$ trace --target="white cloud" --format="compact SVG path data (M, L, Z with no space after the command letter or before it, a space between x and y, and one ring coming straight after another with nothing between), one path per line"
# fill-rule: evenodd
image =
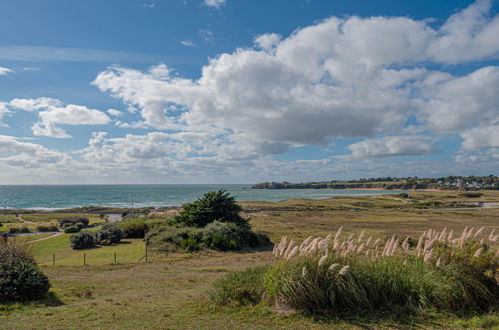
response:
M185 39L186 40L182 40L181 43L183 46L190 47L197 47L197 45L193 42L191 40Z
M462 144L463 150L472 150L492 147L499 148L499 122L495 125L485 126L481 126L477 127L464 131L461 135L464 139Z
M399 156L417 156L426 155L435 152L436 150L433 145L434 141L434 138L425 136L390 136L381 138L369 139L349 145L347 149L351 150L352 154L347 156L354 158L365 158L374 157L372 158Z
M43 97L35 99L14 99L9 102L9 106L15 109L27 111L37 111L40 121L32 125L33 134L37 136L45 136L57 138L67 138L71 137L67 132L57 125L101 125L110 123L110 118L104 113L98 110L92 109L82 106L70 104L65 106L62 101L55 99Z
M71 157L64 153L48 149L38 144L21 141L19 138L8 136L0 135L0 164L11 166L16 168L33 169L43 169L56 170L62 168L68 169L74 165Z
M60 107L64 104L60 100L44 97L33 99L34 98L29 99L21 99L17 98L13 99L9 102L9 106L19 110L28 111L36 111L42 109L57 107Z
M278 45L281 39L281 35L274 33L269 33L267 34L263 34L256 37L254 41L256 46L264 50L268 51Z
M499 67L493 67L489 66L477 70L463 77L455 77L449 76L441 80L434 82L425 82L423 96L429 100L424 107L424 114L427 118L429 124L434 130L444 132L455 132L472 126L478 124L484 124L499 120Z
M118 117L123 115L123 112L115 109L111 109L107 110L107 113L113 116Z
M487 1L480 1L453 15L439 28L435 29L425 21L418 21L404 17L332 17L316 24L300 29L282 40L278 34L265 34L255 38L255 48L243 48L219 55L204 66L200 79L186 79L171 74L171 70L164 63L145 72L122 67L111 67L98 75L93 83L101 90L123 100L126 105L139 109L145 125L156 129L207 133L214 137L221 137L211 149L225 160L234 152L247 159L284 152L293 147L313 144L327 146L331 139L347 137L373 138L377 136L400 135L427 129L429 133L454 132L498 118L499 100L499 67L482 68L463 77L456 77L444 72L427 69L428 63L453 63L495 58L499 49L499 34L491 35L486 31L495 26L496 16L490 17ZM419 147L412 145L408 139L401 136L396 140L385 139L371 140L380 149L374 153L366 152L365 157L386 155L422 154L433 152L430 142ZM445 39L463 29L468 32L466 44L484 48L470 55L459 51L447 59L444 54L458 46ZM481 46L478 42L486 34L489 46ZM411 118L421 126L405 126ZM230 149L240 143L240 150ZM401 143L400 148L388 143ZM366 144L359 144L351 148L358 148Z
M7 107L7 103L3 102L0 102L0 127L4 127L8 126L4 123L3 122L3 118L4 118L6 114L10 112L8 108Z
M5 67L1 67L0 65L0 76L2 75L6 75L10 73L11 73L15 72L11 69Z
M217 8L219 8L226 3L226 0L204 0L204 4L207 6Z

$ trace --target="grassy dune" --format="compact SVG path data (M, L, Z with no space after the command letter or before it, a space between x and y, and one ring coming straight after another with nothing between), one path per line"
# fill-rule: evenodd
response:
M222 278L232 271L275 262L271 251L228 253L210 251L163 255L151 255L149 264L137 261L144 253L144 243L140 240L125 240L125 244L85 250L90 266L81 266L83 252L69 249L68 235L62 235L32 244L34 254L52 283L51 296L44 301L27 304L0 305L0 317L3 328L176 328L364 328L369 327L380 328L490 328L499 327L499 315L497 311L484 314L457 314L435 311L414 315L380 312L342 315L329 318L313 318L263 305L238 307L234 306L218 307L211 302L207 294L216 280ZM251 202L243 203L255 231L268 234L275 243L284 235L297 240L302 240L310 235L323 236L343 225L345 233L359 233L363 228L367 228L366 234L384 238L393 234L415 236L430 228L439 230L445 227L461 231L467 226L494 228L498 231L499 209L475 210L438 208L422 209L413 208L396 197L385 196L378 198L341 198L316 201L298 200L275 203ZM452 192L413 192L416 202L466 200ZM499 202L499 193L487 193L479 199ZM118 265L112 265L114 252L118 253ZM349 211L353 207L362 207L366 211ZM56 256L56 267L51 266L54 252Z

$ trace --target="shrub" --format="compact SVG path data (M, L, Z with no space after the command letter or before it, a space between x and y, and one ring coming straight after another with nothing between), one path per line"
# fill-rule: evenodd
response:
M222 279L216 281L213 288L210 292L210 295L214 302L221 305L233 304L240 305L256 304L260 302L264 293L263 279L270 266L266 265L250 268L245 270L232 273Z
M14 234L27 233L31 233L31 231L28 226L23 226L21 227L10 227L9 229L9 233Z
M123 235L121 229L115 226L105 226L103 230L98 231L95 233L97 242L100 244L107 244L111 243L115 244L120 242Z
M55 225L40 225L36 227L36 231L41 232L50 232L59 231L59 228Z
M186 226L195 227L204 227L211 222L216 221L234 223L239 226L249 229L250 228L247 219L242 218L239 214L243 209L237 204L232 196L224 190L207 192L203 197L191 203L185 205L179 215L175 216L175 220Z
M76 234L72 236L71 237L71 245L73 249L83 249L87 248L94 247L97 242L95 235L93 232L86 231L82 231L82 232Z
M64 228L64 232L67 233L77 233L81 231L81 228L77 226L67 226Z
M78 223L82 223L84 227L88 226L89 222L89 219L85 217L79 216L75 216L73 217L63 218L59 220L59 225L62 227L66 225L75 225Z
M115 226L109 226L111 227L107 227L107 229L109 233L109 239L110 243L119 243L121 240L123 236L123 233L121 229Z
M0 302L24 301L42 298L48 290L50 286L49 280L39 269L34 261L33 257L27 249L25 245L17 244L9 242L0 242Z
M174 251L178 249L183 249L189 251L195 251L202 247L202 235L201 230L197 228L185 227L163 226L157 226L147 233L146 239L146 243L153 246L162 251Z
M209 224L202 232L203 240L206 245L211 248L226 250L233 250L238 249L244 245L245 245L245 235L247 231L233 223L224 223L216 221Z
M138 219L130 221L124 222L123 223L119 225L123 233L124 237L131 238L144 238L147 230L147 225L145 220L143 219Z
M227 223L216 221L206 226L202 231L203 241L207 247L224 250L231 250L240 249L246 247L257 247L271 244L271 243L267 236L255 233L243 227L238 226L234 223Z

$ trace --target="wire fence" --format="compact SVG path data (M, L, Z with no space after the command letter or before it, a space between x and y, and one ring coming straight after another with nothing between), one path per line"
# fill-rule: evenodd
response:
M139 258L133 258L128 254L124 252L120 253L116 252L109 253L104 256L101 253L97 256L91 253L84 252L80 254L74 255L73 254L69 260L67 255L63 255L53 254L50 262L46 260L40 264L47 266L49 265L54 266L75 266L82 265L80 266L101 265L111 265L134 263L147 263L151 261L151 259L146 245L144 254Z

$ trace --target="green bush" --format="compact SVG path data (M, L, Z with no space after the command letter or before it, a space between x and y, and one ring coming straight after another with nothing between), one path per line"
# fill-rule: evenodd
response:
M213 288L210 292L211 297L215 303L222 305L234 304L239 305L257 304L261 301L265 290L264 291L263 279L270 266L267 265L250 268L245 270L232 273L222 279L216 281Z
M115 244L120 242L123 235L122 230L115 226L111 226L107 225L109 226L105 226L103 230L98 231L95 233L97 242L100 244L107 244L111 243Z
M238 226L233 223L227 223L216 221L206 226L202 231L203 238L203 242L207 247L216 249L227 250L234 250L246 247L257 247L271 244L271 243L267 236L255 233L243 227Z
M28 226L23 226L21 227L10 227L9 229L9 233L14 234L27 233L31 233L31 231Z
M115 226L110 226L106 229L109 233L109 239L110 243L119 243L121 240L123 236L123 233L121 229Z
M32 300L42 298L48 290L50 286L49 280L40 270L37 266L32 256L25 246L9 242L0 242L0 302L8 302Z
M63 227L66 225L75 225L79 223L82 223L84 227L88 226L89 222L89 219L85 217L79 216L75 216L73 217L63 218L59 220L59 224L62 228Z
M146 223L145 219L134 219L136 220L127 221L120 224L120 227L123 233L124 237L131 238L144 238L148 227Z
M55 225L40 225L36 227L36 231L41 232L52 232L59 231L59 228Z
M166 252L170 251L174 251L178 249L183 249L189 251L198 250L202 245L202 237L201 230L197 228L185 227L178 227L166 225L164 226L157 226L147 233L146 238L146 243L158 249Z
M216 221L205 227L202 232L203 240L207 247L218 249L227 250L233 250L241 248L245 243L245 236L248 231L243 229L235 224L233 223L224 223Z
M81 228L77 226L68 226L64 227L64 232L67 233L77 233L81 231Z
M97 241L94 233L89 231L83 231L74 235L70 238L72 248L75 249L83 249L93 247L96 245Z
M224 190L207 192L204 196L191 203L184 205L182 211L175 218L176 221L188 227L204 227L208 224L215 221L234 223L241 227L249 229L250 227L247 219L242 218L239 213L242 211L242 207L237 204L232 196Z

